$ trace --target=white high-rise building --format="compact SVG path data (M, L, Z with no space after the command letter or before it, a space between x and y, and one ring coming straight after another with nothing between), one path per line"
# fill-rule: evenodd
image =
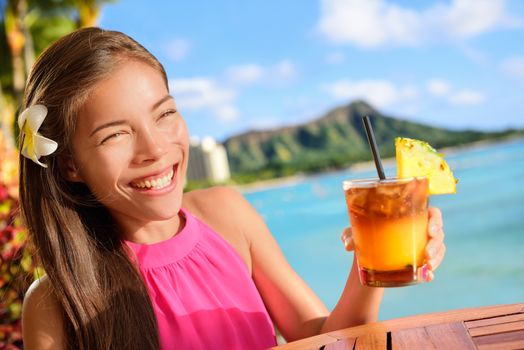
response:
M230 179L230 170L226 151L224 146L218 143L212 137L206 137L201 140L197 138L191 138L190 143L189 160L188 164L187 177L188 180L206 180L215 183L221 183Z

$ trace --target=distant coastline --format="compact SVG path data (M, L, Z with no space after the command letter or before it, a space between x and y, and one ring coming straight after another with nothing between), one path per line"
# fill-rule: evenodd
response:
M234 183L245 184L303 173L308 174L322 173L330 169L342 169L358 162L371 159L366 134L362 127L362 118L367 115L371 118L375 138L379 140L380 152L384 159L395 156L394 141L397 136L416 138L422 138L437 149L465 145L481 140L502 140L512 136L524 136L524 129L513 129L485 131L471 129L457 130L423 124L403 118L384 114L365 101L357 100L331 109L315 119L297 125L265 130L244 132L230 137L223 141Z
M314 174L307 174L309 175L301 174L291 176L283 177L273 179L258 181L241 185L235 184L231 186L238 190L238 191L242 193L247 193L260 191L270 189L287 186L294 185L307 178L310 176L314 176Z
M241 193L248 193L289 186L294 185L308 178L332 172L334 170L327 170L315 173L307 174L300 173L296 175L253 182L247 184L231 185ZM520 136L512 136L502 139L495 139L475 141L467 144L439 149L437 151L447 156L451 155L464 150L470 150L496 144L501 144L519 142L524 140L524 137ZM375 168L374 162L372 161L364 161L355 163L346 168L335 170L338 171L342 171L346 170L351 171L362 171L371 170ZM393 157L382 159L383 166L385 167L395 166L396 159Z

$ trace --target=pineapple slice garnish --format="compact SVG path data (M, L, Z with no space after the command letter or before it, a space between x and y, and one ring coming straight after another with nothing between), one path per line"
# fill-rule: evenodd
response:
M455 179L449 166L444 159L442 154L437 153L437 151L426 142L408 138L397 137L395 140L397 168L397 177L401 178L410 177L424 176L428 178L430 195L439 194L449 194L456 193L456 183L459 181Z

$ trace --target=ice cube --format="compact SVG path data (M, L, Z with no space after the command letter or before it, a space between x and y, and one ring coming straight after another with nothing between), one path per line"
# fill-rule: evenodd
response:
M351 189L346 191L346 198L348 209L360 215L365 215L365 211L367 199L367 194L368 196L367 190Z

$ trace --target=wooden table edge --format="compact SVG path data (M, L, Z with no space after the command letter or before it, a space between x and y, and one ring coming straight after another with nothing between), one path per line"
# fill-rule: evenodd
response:
M437 324L464 321L469 321L511 314L524 313L524 303L517 303L515 304L505 304L490 306L468 308L425 314L410 316L377 322L343 329L326 333L274 347L271 349L286 350L312 348L318 348L323 345L347 338L354 338L366 334L386 332L415 327L422 327Z

